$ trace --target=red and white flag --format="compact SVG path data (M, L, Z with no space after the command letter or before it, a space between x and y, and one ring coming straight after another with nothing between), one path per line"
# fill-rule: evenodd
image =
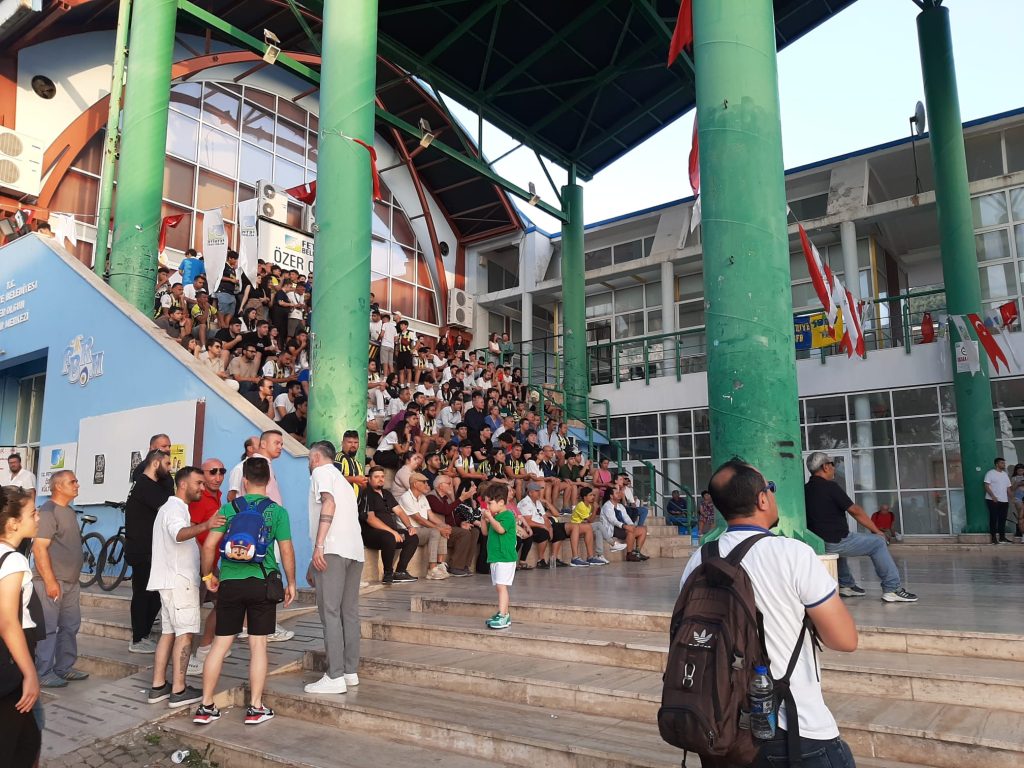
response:
M317 182L314 180L308 183L299 185L285 190L288 195L305 204L311 205L315 202L317 190Z
M803 225L798 222L798 227L802 248L814 289L825 310L829 326L835 326L838 308L834 294L833 285L838 282L834 278L828 266L823 263L819 253L814 245L809 239ZM844 317L844 323L848 322L848 318Z
M163 253L165 249L169 228L176 228L184 218L186 214L170 215L162 218L159 232L158 243L158 253Z
M1016 300L1012 300L998 307L1003 327L1009 327L1019 320L1019 314Z
M671 67L683 50L692 47L694 43L694 38L692 12L692 0L681 0L675 28L671 40L668 54L667 67Z
M998 361L1002 361L1008 372L1010 368L1009 362L1005 354L981 318L977 314L971 313L966 316L973 327L980 343L997 373L999 372L999 366Z
M700 184L698 129L696 118L695 117L693 125L692 142L688 160L688 166L689 182L695 196L699 194Z
M832 294L843 314L843 336L840 342L840 347L846 351L849 357L855 353L862 358L865 353L865 348L860 316L851 293L836 276L832 275Z

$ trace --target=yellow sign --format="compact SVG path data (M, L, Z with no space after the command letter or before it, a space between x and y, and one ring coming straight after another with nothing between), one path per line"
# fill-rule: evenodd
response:
M186 465L186 447L182 444L172 444L170 449L171 469L174 474L180 469Z
M838 316L834 329L834 333L830 333L826 315L823 312L815 315L810 316L810 320L812 339L812 348L817 349L831 346L838 343L842 339L843 331L843 325L841 312Z

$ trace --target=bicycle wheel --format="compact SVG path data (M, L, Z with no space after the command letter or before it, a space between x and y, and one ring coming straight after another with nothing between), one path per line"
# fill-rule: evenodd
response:
M112 591L123 581L126 576L128 565L125 553L125 538L123 534L119 534L106 541L102 553L101 566L98 579L99 585L104 591Z
M89 587L97 581L101 568L103 549L105 545L105 539L97 532L90 532L82 536L83 560L79 581L82 588Z

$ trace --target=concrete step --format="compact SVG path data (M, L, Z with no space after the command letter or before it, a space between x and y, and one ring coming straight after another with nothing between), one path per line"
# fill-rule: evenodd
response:
M369 680L344 695L316 696L303 693L303 685L318 678L313 672L302 675L285 675L269 680L264 699L278 714L371 737L416 744L423 752L450 749L461 755L504 765L556 768L634 768L679 768L683 753L660 740L655 722L639 723L557 709L520 705L504 700ZM700 761L691 755L686 766L697 766ZM387 765L399 765L387 759Z
M886 651L894 653L914 653L930 655L1013 661L1024 661L1024 634L991 633L956 630L882 627L878 626L858 626L859 648L868 651Z
M129 607L130 600L119 598L111 598L104 600L94 601L103 607L95 607L82 603L82 623L78 634L131 642L132 634ZM315 612L316 605L295 603L288 608L277 607L278 622L282 623ZM210 610L210 606L204 606L201 611L204 620Z
M588 628L584 633L571 624L520 623L513 608L511 628L497 632L486 627L484 622L493 612L493 604L489 611L474 617L411 615L404 617L375 617L362 619L362 638L398 642L452 649L531 656L562 661L579 662L657 672L663 671L667 655L668 638L666 634L631 630Z
M223 768L278 768L282 766L297 768L380 768L384 766L412 766L428 768L494 768L495 762L439 750L426 750L386 738L370 736L349 730L341 736L337 728L277 714L273 720L254 728L243 724L241 707L225 710L221 720L202 728L191 723L191 712L165 721L161 726L162 730L178 735L190 744L194 753Z
M508 702L649 723L655 722L661 698L662 684L661 673L596 664L592 661L574 662L479 651L453 651L449 649L389 641L365 640L361 643L360 678L476 695ZM326 672L326 658L323 650L306 653L303 668L320 673Z
M95 677L118 679L128 677L152 668L153 656L135 654L129 653L126 641L99 636L79 633L78 638L78 658L75 667L84 671Z

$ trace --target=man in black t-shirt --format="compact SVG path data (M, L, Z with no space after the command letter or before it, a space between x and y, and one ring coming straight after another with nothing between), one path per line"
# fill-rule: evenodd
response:
M467 426L470 438L479 436L480 431L486 423L486 413L483 394L476 392L472 398L472 407L465 412L463 416L463 421Z
M364 547L381 551L384 572L382 581L386 586L396 582L409 582L418 580L407 572L407 568L419 546L418 536L411 532L412 526L405 512L390 492L384 489L385 476L383 468L375 466L368 470L367 517L361 523ZM397 570L395 570L395 551L401 547Z
M857 585L848 566L847 557L870 556L882 586L882 600L888 602L915 602L919 598L902 587L899 572L888 549L884 533L878 530L863 508L853 502L835 480L835 462L827 453L815 452L807 456L806 465L811 476L805 485L805 510L808 529L824 540L826 553L838 555L838 577L841 595L845 597L863 596L867 592ZM846 517L847 512L871 533L850 532Z
M268 355L267 350L273 348L273 341L270 335L270 325L268 321L264 320L260 320L257 324L256 331L244 334L242 343L243 348L250 345L255 346L259 357L259 368L262 369Z
M305 444L306 439L307 419L308 401L306 397L301 395L294 400L294 410L281 418L278 424L281 429L294 437L301 442Z
M237 310L237 296L241 289L240 279L238 273L238 253L233 250L228 250L222 276L218 284L214 285L216 292L214 297L216 301L219 315L219 323L222 328L226 327Z

